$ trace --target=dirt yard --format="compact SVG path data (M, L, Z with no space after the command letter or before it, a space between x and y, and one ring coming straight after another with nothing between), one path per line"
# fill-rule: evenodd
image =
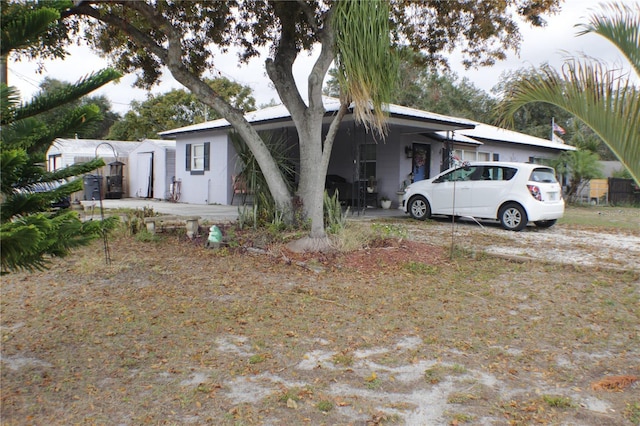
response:
M111 265L106 265L102 240L64 260L56 260L49 271L6 275L2 278L1 301L1 425L185 425L462 425L527 425L531 424L640 425L640 302L640 228L595 230L590 226L560 224L548 230L529 229L520 233L506 232L495 226L435 221L386 220L376 229L384 235L362 250L318 256L293 255L279 244L260 244L223 229L229 239L258 247L205 249L202 238L192 242L181 235L168 234L154 240L121 236L109 239ZM367 229L377 221L355 221L350 227ZM400 229L407 235L395 238Z

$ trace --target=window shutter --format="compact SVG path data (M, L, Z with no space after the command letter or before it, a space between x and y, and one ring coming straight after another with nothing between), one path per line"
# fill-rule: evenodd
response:
M186 171L190 171L191 169L191 144L186 144L186 152L185 156L186 158L185 169Z
M209 172L210 168L210 142L205 142L204 145L204 170Z

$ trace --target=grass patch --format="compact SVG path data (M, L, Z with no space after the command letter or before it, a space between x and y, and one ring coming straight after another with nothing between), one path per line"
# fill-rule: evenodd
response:
M624 413L624 417L628 420L634 425L640 425L640 402L634 402L632 403L628 403L625 408Z
M327 400L322 400L317 403L316 406L320 411L326 413L330 411L334 408L334 406L332 402Z
M350 424L353 412L364 413L374 425L387 392L406 397L415 407L398 406L389 422L402 423L409 411L429 409L427 401L412 399L415 392L433 392L438 383L446 383L449 407L465 413L447 414L449 421L472 423L478 418L499 418L507 424L598 424L595 414L559 396L522 393L523 382L532 389L552 389L559 394L571 394L574 387L602 374L602 363L591 362L559 368L560 360L572 363L584 356L606 357L607 370L622 371L639 364L640 337L634 331L640 321L637 271L515 262L497 258L439 260L436 269L409 249L393 273L368 274L351 268L332 268L354 257L340 253L305 255L304 262L325 265L323 273L312 272L282 258L270 233L252 235L239 229L231 237L238 246L267 246L266 254L230 247L223 257L184 237L167 233L152 244L123 234L110 237L112 265L105 265L102 241L96 241L64 259L53 258L50 271L5 275L0 290L2 359L3 424L89 424L182 424L187 420L195 424ZM640 407L617 391L597 394L611 409L606 418L617 424L638 422ZM373 265L383 264L397 247L362 251L363 257ZM369 223L349 224L343 232L362 231L362 236L374 234ZM323 412L318 403L332 402L332 409ZM520 399L504 402L505 395L517 395ZM480 385L481 377L491 381L491 386ZM567 360L567 352L578 354Z
M559 395L543 395L542 398L543 400L548 406L556 408L570 408L576 405L575 404L570 397Z

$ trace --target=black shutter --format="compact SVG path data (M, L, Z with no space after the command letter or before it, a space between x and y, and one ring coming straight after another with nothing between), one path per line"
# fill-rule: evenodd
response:
M186 144L186 152L185 156L186 158L185 169L186 171L190 171L191 169L191 144Z
M204 146L204 168L205 172L210 170L210 143L205 141Z

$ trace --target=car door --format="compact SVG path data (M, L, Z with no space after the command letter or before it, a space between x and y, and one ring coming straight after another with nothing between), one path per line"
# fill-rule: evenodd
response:
M472 206L469 211L469 215L480 218L496 218L498 205L503 200L504 194L511 185L510 179L515 175L515 169L502 167L497 165L485 165L478 168L477 172L474 176L474 185L472 199Z
M471 207L472 197L472 185L471 176L476 170L476 166L468 166L458 168L439 177L433 182L432 197L432 214L441 214L459 216L466 215Z

